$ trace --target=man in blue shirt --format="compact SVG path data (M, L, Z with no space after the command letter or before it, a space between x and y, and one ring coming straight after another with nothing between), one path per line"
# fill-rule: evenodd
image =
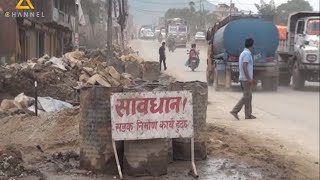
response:
M250 38L245 40L245 48L241 54L240 53L239 62L239 81L240 81L243 92L243 96L236 105L230 113L238 120L239 120L238 114L244 105L245 107L245 119L256 119L256 117L252 115L252 89L251 87L253 83L253 59L252 54L254 47L253 48L254 43L253 39Z

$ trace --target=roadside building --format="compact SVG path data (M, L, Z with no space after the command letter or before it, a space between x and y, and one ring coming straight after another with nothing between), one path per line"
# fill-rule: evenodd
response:
M218 5L215 11L214 11L219 21L220 20L221 20L229 16L231 12L233 14L238 14L239 12L238 8L234 6L236 5L233 2L230 6L224 3L220 3L222 4L218 4Z
M32 58L38 58L46 54L53 56L60 56L67 51L72 50L72 37L75 26L75 0L31 0L31 5L24 2L23 6L33 6L34 9L21 10L16 8L17 1L0 0L0 6L4 13L0 17L1 30L0 33L0 57L2 63L22 62Z

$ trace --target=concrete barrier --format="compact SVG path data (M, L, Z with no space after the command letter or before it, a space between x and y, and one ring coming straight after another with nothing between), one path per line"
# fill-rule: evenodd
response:
M124 173L130 176L159 176L167 174L168 162L168 139L153 139L149 140L124 141L124 157L123 161L124 165ZM145 84L141 86L134 88L124 89L124 92L137 92L148 91L157 90L155 91L161 90L165 90L165 86L161 86L160 84L153 83L151 84Z
M125 63L125 72L129 74L131 74L131 75L134 79L137 78L142 78L143 70L142 65L137 62L134 62L128 61L126 62Z
M111 127L110 97L111 93L116 92L122 92L122 88L110 88L99 86L93 86L91 87L86 87L81 89L80 98L81 113L81 117L79 126L80 142L80 168L88 170L95 172L111 174L117 173L116 163L112 146ZM117 142L117 146L119 157L123 157L123 142Z
M160 64L159 62L149 61L145 61L143 65L143 80L153 81L158 80L160 75L160 71L159 66L160 68Z
M193 100L193 117L194 129L195 151L195 160L205 160L207 156L207 149L206 147L207 139L206 118L207 114L208 92L208 87L206 83L197 81L192 82L174 82L169 85L168 90L172 91L176 91L187 90L192 92ZM190 139L177 138L172 140L173 152L173 160L191 160L191 148Z

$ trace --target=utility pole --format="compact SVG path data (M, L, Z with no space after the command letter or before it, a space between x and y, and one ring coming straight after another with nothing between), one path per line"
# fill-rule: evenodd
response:
M126 10L127 5L126 1L128 0L118 0L119 9L119 13L118 22L120 26L121 30L121 49L124 50L124 32L126 20L127 14L128 16L127 12L127 8Z
M201 29L203 26L203 17L202 4L202 0L200 0L200 15L201 19L200 24L201 22Z
M229 7L230 11L230 17L232 14L232 0L230 0L230 9Z
M74 37L75 49L77 52L79 49L79 6L80 0L76 0L75 3L75 17L76 15L75 20L76 18L75 22L76 20L75 25L75 33Z
M114 17L118 18L116 17L118 17L117 12L117 1L115 0L113 0L114 6ZM116 31L115 36L116 42L119 46L119 44L118 31L117 33Z
M108 13L107 30L107 46L108 56L108 60L109 62L111 58L112 60L113 55L112 48L112 0L108 0L106 5L108 6Z
M202 9L204 21L204 25L205 31L207 29L206 25L207 26L206 14L205 16L204 2L202 5Z

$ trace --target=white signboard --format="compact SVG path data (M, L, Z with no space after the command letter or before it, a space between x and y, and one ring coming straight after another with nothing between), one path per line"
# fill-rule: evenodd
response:
M123 93L116 93L111 96L111 106L112 128L112 137L114 141L123 140L153 139L155 138L193 138L193 118L192 95L189 91L164 91L162 92L145 92Z

